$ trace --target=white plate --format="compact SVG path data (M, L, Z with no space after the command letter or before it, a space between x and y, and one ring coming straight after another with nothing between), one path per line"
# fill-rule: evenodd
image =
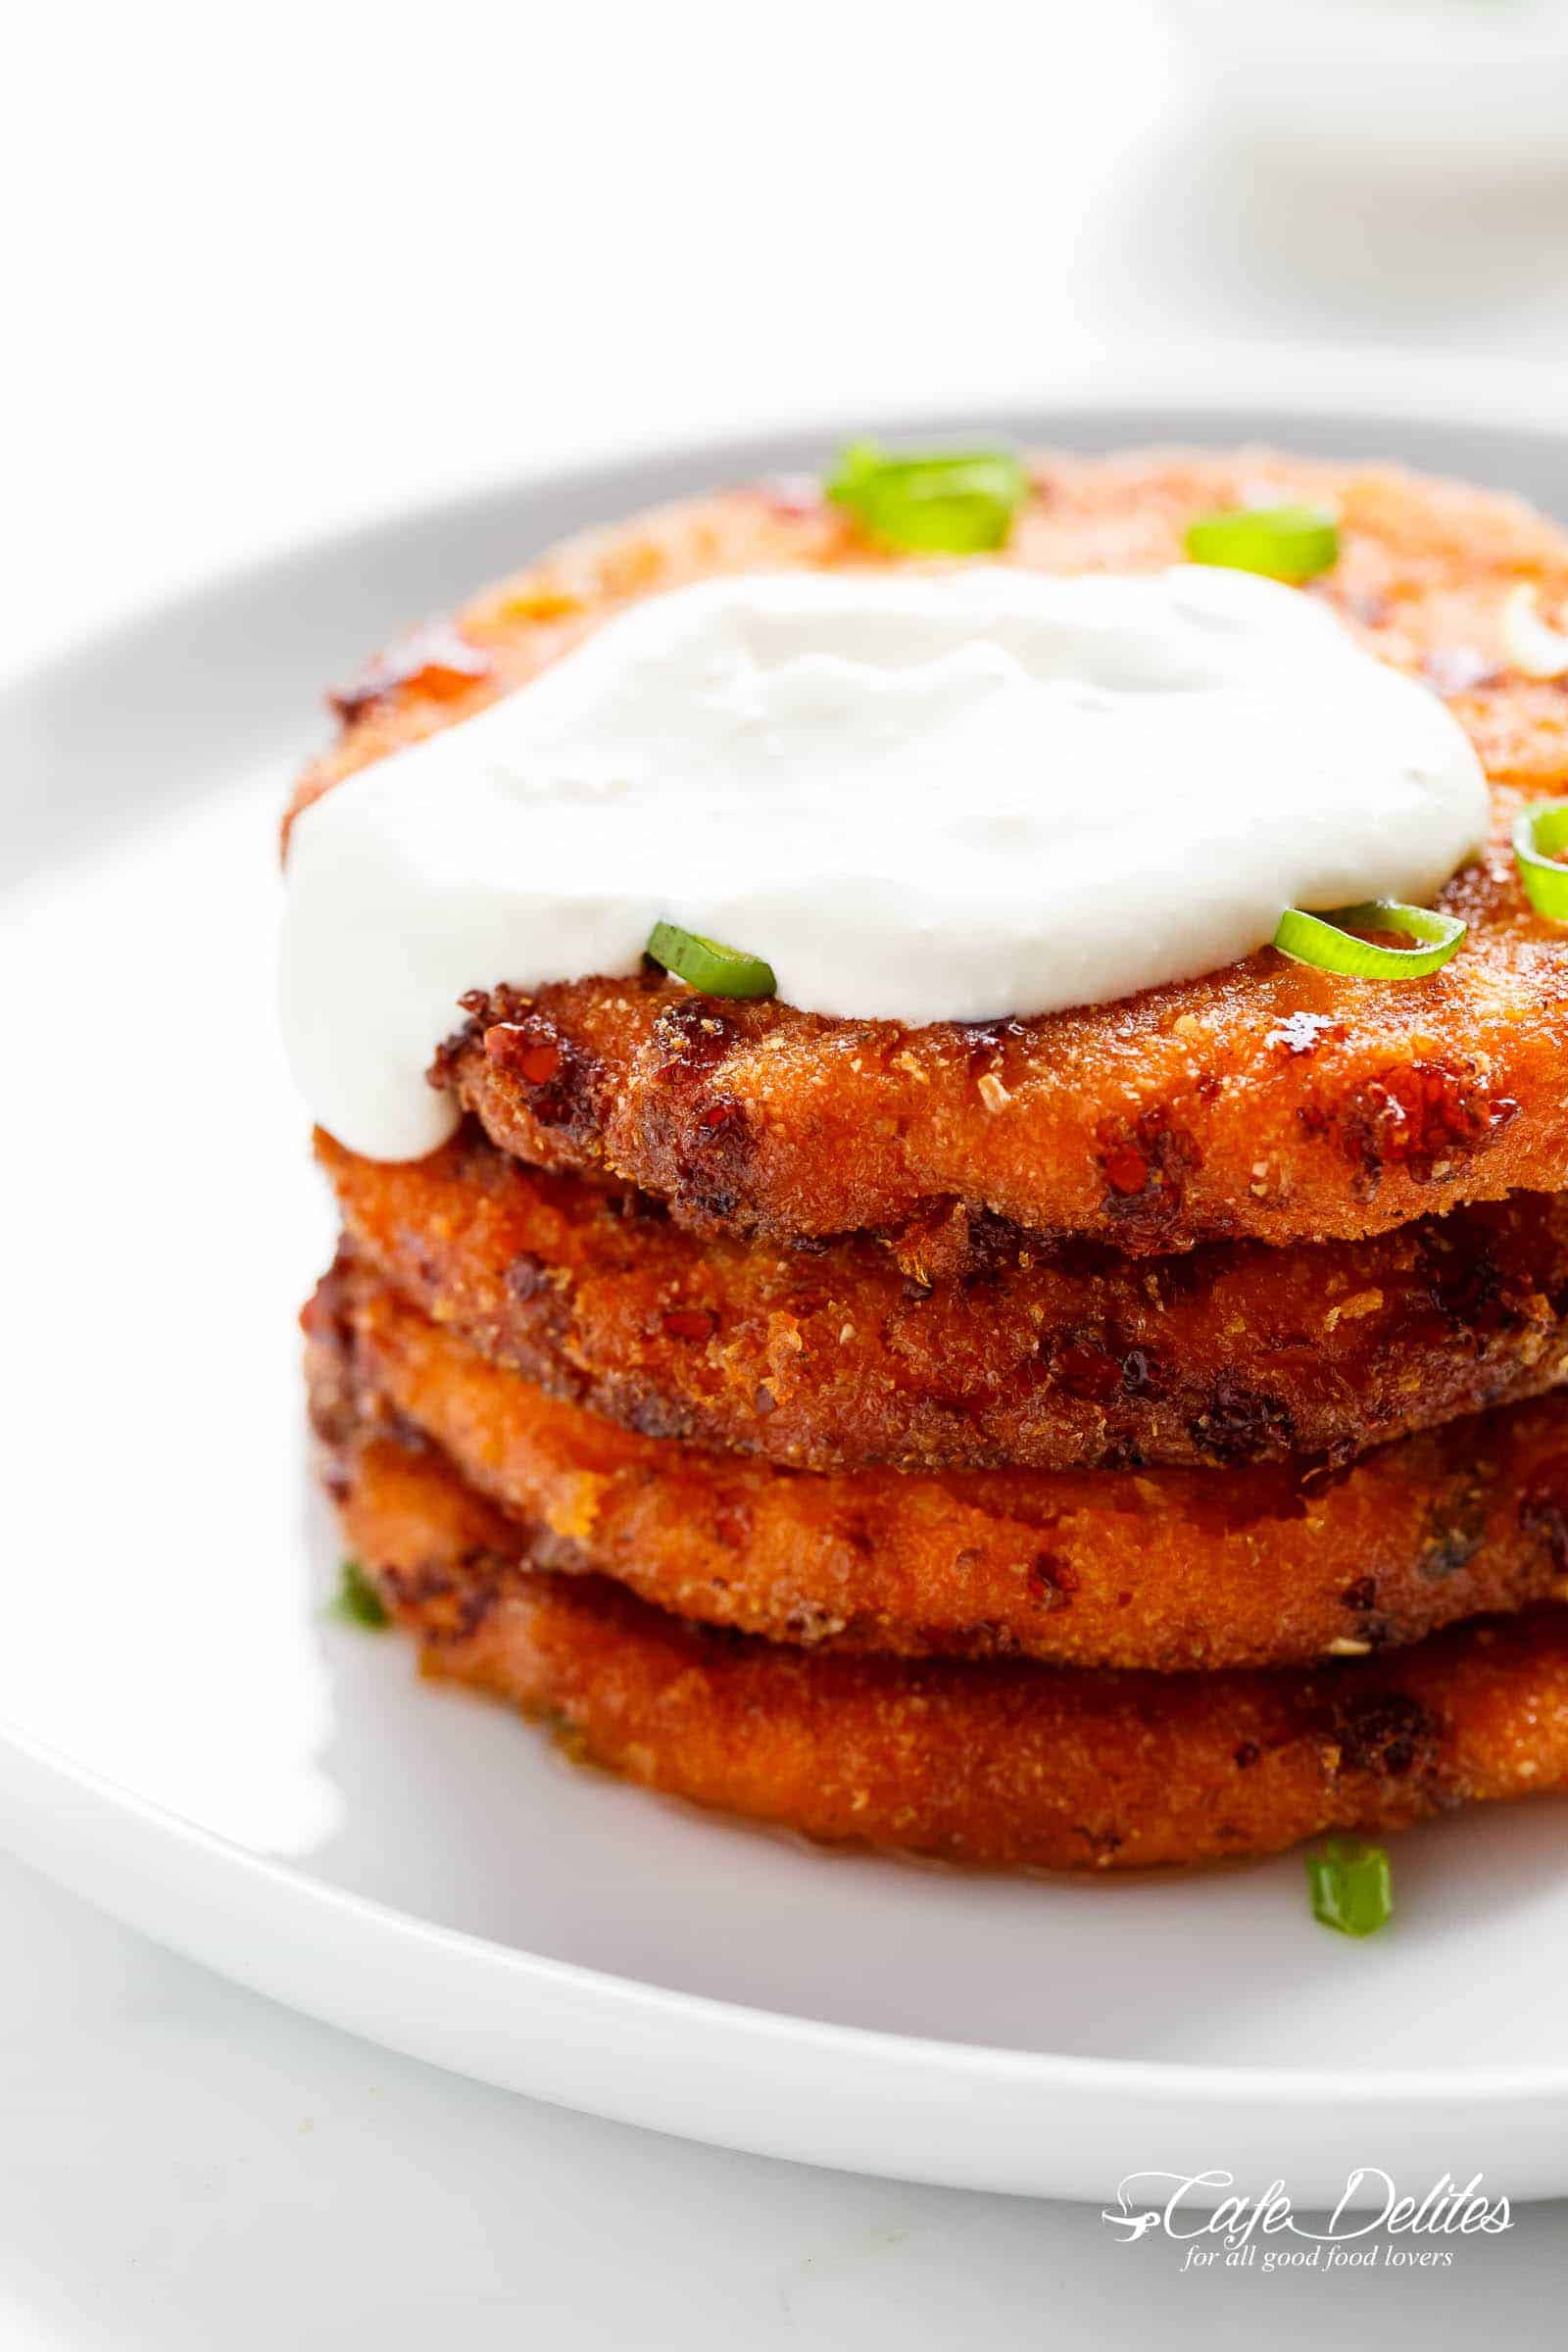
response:
M322 1621L335 1546L304 1476L294 1311L329 1250L329 1220L273 1034L274 827L288 768L316 741L318 692L400 623L454 599L562 531L707 482L817 461L816 437L673 455L408 514L213 587L32 674L0 706L0 771L29 878L8 892L0 951L13 1014L7 1328L16 1386L7 1488L7 1637L0 1653L0 1835L22 1855L168 1942L314 2014L480 2078L674 2132L812 2161L956 2183L1102 2198L1131 2170L1222 2168L1259 2185L1283 2173L1298 2202L1337 2193L1350 2165L1382 2165L1410 2186L1478 2169L1518 2195L1568 2191L1568 1879L1559 1803L1465 1817L1399 1842L1397 1925L1365 1947L1329 1936L1307 1919L1300 1860L1185 1880L1078 1884L969 1877L824 1851L736 1827L564 1765L546 1740L497 1708L418 1685L405 1647ZM1258 435L1332 453L1379 451L1515 486L1568 514L1568 435L1323 414L1196 411L1181 404L991 418L990 427L1072 443Z

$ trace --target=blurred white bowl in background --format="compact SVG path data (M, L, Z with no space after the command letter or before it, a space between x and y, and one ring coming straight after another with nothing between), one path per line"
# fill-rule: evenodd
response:
M1193 53L1207 99L1237 131L1333 166L1429 173L1533 174L1568 168L1568 0L1165 0Z

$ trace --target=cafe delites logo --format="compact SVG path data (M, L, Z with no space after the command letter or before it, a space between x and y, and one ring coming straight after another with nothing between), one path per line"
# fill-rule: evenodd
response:
M1343 2194L1326 2221L1314 2213L1315 2228L1298 2216L1283 2180L1253 2198L1234 2193L1234 2176L1219 2170L1191 2175L1152 2171L1130 2174L1118 2184L1116 2208L1102 2209L1102 2220L1130 2244L1156 2233L1183 2246L1182 2271L1252 2269L1266 2274L1288 2270L1448 2269L1454 2264L1457 2246L1468 2238L1498 2235L1513 2227L1507 2197L1487 2194L1480 2172L1460 2185L1446 2172L1419 2196L1401 2193L1390 2175L1378 2167L1357 2167L1348 2174Z

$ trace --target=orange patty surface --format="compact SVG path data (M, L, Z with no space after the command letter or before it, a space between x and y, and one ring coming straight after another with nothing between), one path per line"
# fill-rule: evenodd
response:
M535 1162L611 1174L665 1198L691 1226L822 1237L864 1228L922 1231L958 1201L1037 1232L1090 1234L1130 1254L1159 1254L1217 1238L1355 1238L1465 1200L1568 1188L1568 1098L1561 1058L1568 1014L1568 929L1534 914L1520 887L1508 839L1519 808L1568 784L1568 692L1510 669L1498 616L1512 585L1537 584L1550 607L1568 594L1568 539L1507 497L1375 466L1344 468L1259 452L1148 451L1105 460L1042 455L1004 560L1057 571L1148 568L1180 560L1186 524L1212 508L1292 498L1333 501L1341 513L1342 560L1312 587L1375 652L1446 692L1493 779L1494 826L1484 854L1451 882L1441 903L1472 926L1462 951L1441 973L1404 985L1347 980L1290 963L1271 950L1204 978L1069 1013L923 1028L822 1018L780 1004L721 1004L653 972L631 980L572 975L524 999L498 973L475 972L465 1026L439 1055L433 1073L507 1150ZM628 601L722 571L882 562L835 508L762 485L699 500L571 543L466 606L455 623L390 655L342 698L344 736L301 780L295 811L354 770L520 684Z
M1091 1243L1044 1248L1014 1229L956 1210L914 1250L857 1236L812 1250L689 1233L647 1197L530 1167L496 1150L471 1123L453 1144L416 1164L370 1162L317 1135L355 1250L407 1298L489 1358L635 1430L808 1468L1236 1464L1320 1454L1339 1461L1404 1433L1545 1391L1568 1377L1568 1196L1517 1195L1359 1242L1269 1248L1220 1243L1157 1260L1127 1261Z
M1262 1856L1329 1829L1381 1834L1467 1802L1536 1794L1568 1786L1568 1611L1550 1606L1510 1621L1468 1625L1397 1655L1305 1671L1165 1676L1076 1672L1026 1662L910 1661L796 1650L682 1623L603 1580L533 1572L514 1523L474 1495L437 1456L387 1438L360 1438L339 1453L334 1478L345 1536L402 1626L420 1642L425 1669L555 1719L574 1751L648 1787L828 1840L853 1840L985 1866L1102 1870Z
M906 1654L1009 1655L1158 1670L1297 1662L1403 1644L1478 1612L1515 1609L1568 1588L1568 1400L1547 1399L1398 1442L1335 1474L1286 1466L1216 1472L801 1472L635 1435L495 1365L345 1261L308 1308L317 1423L330 1436L340 1417L431 1440L473 1490L510 1515L540 1565L611 1577L667 1611L792 1644Z

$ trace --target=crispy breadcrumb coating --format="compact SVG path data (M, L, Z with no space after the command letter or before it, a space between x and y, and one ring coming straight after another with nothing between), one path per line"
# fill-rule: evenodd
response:
M569 1751L652 1788L826 1840L850 1840L986 1866L1110 1870L1267 1855L1328 1829L1382 1834L1468 1802L1541 1793L1568 1786L1568 1611L1551 1605L1510 1621L1466 1625L1399 1655L1298 1671L1162 1676L1082 1672L1024 1662L926 1661L806 1652L683 1623L605 1581L535 1573L514 1524L473 1495L437 1456L383 1437L349 1446L336 1478L344 1533L400 1625L419 1642L426 1673L472 1686L557 1724Z
M1408 1643L1468 1615L1520 1608L1568 1586L1568 1400L1552 1398L1399 1442L1336 1474L1297 1465L1232 1471L804 1473L633 1434L496 1367L343 1259L307 1311L318 1423L330 1438L339 1416L430 1440L474 1491L516 1520L537 1565L611 1577L666 1610L789 1643L910 1654L1008 1655L1161 1670L1296 1662Z
M1523 1195L1428 1218L1368 1241L1285 1248L1221 1243L1160 1260L1127 1261L1091 1243L1043 1248L1016 1230L956 1210L902 1260L871 1236L811 1249L689 1234L649 1197L529 1167L493 1148L471 1124L450 1146L415 1164L358 1158L318 1132L316 1145L357 1250L408 1299L498 1363L648 1436L685 1439L806 1468L1241 1464L1307 1454L1341 1460L1411 1431L1546 1391L1568 1375L1568 1196Z
M435 1074L507 1150L543 1164L605 1172L663 1197L695 1228L822 1236L866 1228L922 1229L956 1200L1038 1232L1090 1234L1130 1254L1161 1254L1211 1239L1249 1236L1272 1243L1371 1234L1464 1200L1568 1188L1568 931L1534 913L1518 882L1508 835L1525 801L1563 791L1568 774L1568 693L1508 668L1499 613L1511 586L1538 584L1549 610L1568 593L1568 540L1513 499L1383 467L1346 468L1272 455L1151 451L1106 460L1042 456L1004 560L1054 570L1146 568L1181 560L1184 526L1200 512L1261 498L1330 501L1340 509L1342 560L1312 587L1376 653L1446 692L1492 776L1494 823L1484 856L1454 878L1440 902L1472 925L1461 953L1439 974L1402 985L1360 982L1294 965L1270 950L1210 976L1074 1012L908 1031L890 1023L824 1019L777 1003L717 1004L665 977L569 977L523 1000L496 973L474 972L468 1021L438 1057ZM295 811L359 766L469 711L529 676L629 600L723 571L877 562L839 511L759 487L692 502L573 542L465 608L455 637L486 665L475 679L450 650L438 661L410 650L350 693L345 736L301 781Z

